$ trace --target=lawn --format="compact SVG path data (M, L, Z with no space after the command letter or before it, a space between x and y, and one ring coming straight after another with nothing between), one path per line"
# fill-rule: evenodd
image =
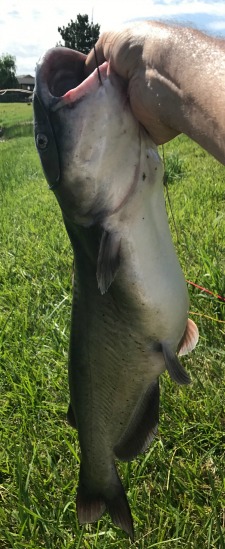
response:
M33 111L31 103L25 103L0 103L0 127L4 126L5 127L15 126L17 124L21 124L27 122L31 122L33 118Z
M3 133L2 137L9 139L13 137L31 136L33 131L32 125L33 117L33 109L31 103L0 103L0 128L3 129Z
M135 540L133 545L120 530L114 527L108 514L97 524L80 528L77 521L75 502L79 468L79 447L76 433L67 425L65 417L68 404L67 364L72 286L72 253L59 208L44 179L31 134L15 138L12 130L11 139L0 142L0 190L1 212L0 237L1 245L0 270L0 549L57 549L102 548L219 549L225 549L225 433L225 302L189 284L190 316L199 325L200 339L196 350L182 360L192 379L192 384L183 388L172 382L166 372L161 378L161 416L159 434L147 452L131 463L118 465L134 518ZM165 161L172 214L166 197L170 222L176 248L186 279L205 287L215 294L225 295L225 172L223 167L194 143L184 137L179 137L165 147ZM10 128L32 119L32 113L30 105L0 105L0 124Z

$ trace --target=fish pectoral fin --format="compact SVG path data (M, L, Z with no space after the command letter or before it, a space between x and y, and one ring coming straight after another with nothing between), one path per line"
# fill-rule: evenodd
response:
M131 419L125 432L118 443L114 448L114 451L117 458L124 461L128 461L136 457L140 453L144 452L152 441L157 433L159 418L159 383L158 379L151 383L151 384L141 400L140 401Z
M199 335L198 329L194 321L188 318L187 325L183 336L179 344L178 349L178 356L182 356L187 354L193 350L197 344L198 343Z
M102 294L103 294L107 291L114 279L120 264L120 247L121 239L119 235L114 232L109 232L104 229L101 238L98 257L97 264L97 278L98 286Z
M72 407L71 402L68 407L67 416L67 421L69 425L75 429L77 429L76 421Z
M189 376L175 354L170 348L168 344L163 343L162 346L162 350L165 362L166 367L171 378L173 380L179 384L189 384L191 381Z
M88 484L88 476L87 479L81 463L79 482L76 503L78 519L80 524L83 524L95 522L100 519L103 513L107 510L109 513L114 524L119 527L130 536L133 541L134 539L133 520L125 492L116 470L114 463L111 469L112 475L111 484L102 491L101 490L101 477L99 481L99 490L93 490Z

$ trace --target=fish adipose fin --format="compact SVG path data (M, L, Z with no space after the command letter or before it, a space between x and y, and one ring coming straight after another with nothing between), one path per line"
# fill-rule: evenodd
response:
M122 529L134 541L134 533L132 516L125 492L116 470L115 466L113 466L113 474L112 485L105 490L105 494L101 494L101 488L98 493L94 492L86 484L83 470L81 464L79 483L76 502L78 519L80 524L92 523L98 521L106 510L108 511L114 524Z
M110 232L103 230L100 245L97 263L97 278L98 286L102 294L103 294L107 291L114 279L120 264L120 245L121 239L116 233Z
M77 429L76 421L72 407L72 406L70 402L67 413L67 421L71 427L74 427L72 428Z
M188 319L186 328L183 336L180 342L178 349L178 356L182 356L187 354L193 350L197 344L198 343L199 335L198 329L195 323L190 319Z
M179 384L183 385L184 384L189 384L191 381L189 376L175 354L170 348L167 344L163 343L162 346L162 350L165 361L165 364L169 374L172 380L173 380Z
M158 379L151 383L151 384L141 400L131 419L125 432L119 442L114 448L114 451L117 458L124 461L128 461L136 457L140 453L144 452L148 447L157 433L159 418L159 382Z

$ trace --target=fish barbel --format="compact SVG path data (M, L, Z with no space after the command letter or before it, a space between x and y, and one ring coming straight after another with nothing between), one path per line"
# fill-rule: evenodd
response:
M170 235L163 191L163 166L156 147L145 130L132 115L126 91L126 85L111 69L109 63L99 66L100 80L96 69L86 80L84 76L85 55L62 48L55 48L46 53L37 67L34 101L36 143L45 174L61 208L65 225L74 250L76 269L76 281L73 294L69 359L70 404L68 411L68 420L78 431L81 454L80 476L77 497L77 512L80 523L95 522L107 510L114 522L133 538L133 522L125 492L116 470L115 459L130 460L146 449L156 434L159 417L159 377L166 369L174 380L182 384L189 383L190 379L177 357L176 351L184 355L195 347L198 337L197 327L188 318L189 303L186 284Z

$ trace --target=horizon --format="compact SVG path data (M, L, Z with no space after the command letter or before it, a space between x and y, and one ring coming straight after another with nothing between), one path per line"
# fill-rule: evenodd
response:
M97 0L93 3L89 0L77 0L75 10L69 5L62 7L61 0L51 0L47 3L43 0L39 0L38 6L28 4L23 0L2 0L0 19L1 43L1 55L7 53L16 57L16 75L34 75L36 64L43 53L50 48L56 46L57 42L61 41L61 36L58 32L58 27L67 26L71 19L76 20L78 14L87 14L91 22L100 24L100 33L113 28L142 20L157 20L164 22L183 25L197 29L220 38L225 38L225 3L220 0L213 1L203 0L139 0L137 7L126 0L122 3L118 0L114 0L112 9L102 0ZM40 33L43 38L40 40Z

